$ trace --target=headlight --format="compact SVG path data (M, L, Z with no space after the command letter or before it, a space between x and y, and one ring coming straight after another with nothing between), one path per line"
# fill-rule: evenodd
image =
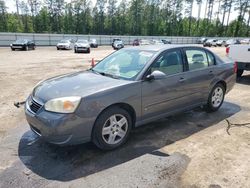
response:
M76 96L72 96L70 97L66 97L58 98L50 100L49 101L45 103L45 110L54 112L63 113L73 113L78 106L80 102L81 98L82 97Z

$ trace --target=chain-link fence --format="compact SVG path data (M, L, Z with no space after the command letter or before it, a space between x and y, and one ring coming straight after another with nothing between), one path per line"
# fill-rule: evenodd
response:
M173 44L196 44L198 39L201 37L192 37L170 36L130 36L108 35L86 35L64 34L50 34L28 33L0 33L0 46L8 46L14 41L18 39L30 39L34 41L38 46L53 46L57 44L61 39L73 39L71 40L75 41L78 39L85 39L89 40L92 39L96 39L98 44L101 45L110 45L112 42L114 38L118 38L122 39L125 45L132 45L132 44L135 39L156 40L166 39L172 43ZM228 38L220 38L225 40Z

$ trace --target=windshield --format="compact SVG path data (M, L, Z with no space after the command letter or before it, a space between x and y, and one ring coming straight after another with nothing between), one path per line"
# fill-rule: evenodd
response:
M122 49L112 54L98 63L92 70L93 71L101 74L105 76L112 76L110 77L125 79L130 80L134 80L135 78L140 72L149 60L151 59L155 52L151 51L147 51L132 49Z
M86 40L78 40L77 43L88 43L88 41Z
M61 40L60 43L69 43L69 41L67 40Z
M28 41L24 39L19 39L15 41L17 42L15 43L26 43Z

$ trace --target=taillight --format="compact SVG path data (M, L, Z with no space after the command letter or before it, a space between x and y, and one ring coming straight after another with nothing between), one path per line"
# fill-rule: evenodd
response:
M229 54L230 47L227 47L226 50L226 54Z
M238 70L237 66L237 62L235 62L234 65L234 73L237 73L237 68Z

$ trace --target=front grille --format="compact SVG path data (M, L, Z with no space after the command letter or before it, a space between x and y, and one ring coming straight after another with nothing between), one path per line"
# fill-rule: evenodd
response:
M31 100L29 106L31 111L35 113L37 113L37 111L43 106L32 99Z

